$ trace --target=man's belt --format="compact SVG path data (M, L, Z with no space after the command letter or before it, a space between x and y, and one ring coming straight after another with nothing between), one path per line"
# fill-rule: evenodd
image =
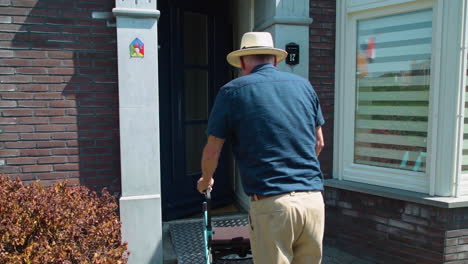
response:
M279 194L271 195L264 195L254 194L252 195L251 196L251 201L256 201L268 198Z
M312 192L310 191L292 191L290 192L282 193L278 194L268 195L264 195L254 194L250 196L251 200L252 201L256 201L261 200L275 196L289 194L292 196L294 196L295 193L306 192Z

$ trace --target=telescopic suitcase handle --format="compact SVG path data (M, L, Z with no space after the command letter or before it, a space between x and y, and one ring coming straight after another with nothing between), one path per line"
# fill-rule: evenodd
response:
M205 200L203 203L203 212L204 224L203 228L204 230L204 234L205 256L206 260L205 264L211 264L212 262L211 245L211 241L213 236L213 232L211 224L211 216L210 212L211 202L211 190L210 188L204 191L205 198Z
M210 211L211 207L211 188L209 188L204 192L205 196L205 201L207 202L202 205L204 206L203 210L207 212L207 226L208 230L210 230L212 229L211 222L211 215Z

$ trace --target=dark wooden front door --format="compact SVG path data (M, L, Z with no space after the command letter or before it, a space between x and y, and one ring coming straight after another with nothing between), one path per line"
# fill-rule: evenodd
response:
M216 1L162 0L157 3L161 13L159 24L159 59L160 95L161 159L163 219L168 220L186 216L200 211L203 198L196 190L196 182L201 175L201 167L200 163L202 151L206 141L205 132L210 111L217 92L222 85L228 81L230 71L224 58L231 48L229 38L232 34L227 19L227 1ZM229 202L231 198L226 159L224 154L220 161L215 177L215 186L213 197L215 204L224 204Z

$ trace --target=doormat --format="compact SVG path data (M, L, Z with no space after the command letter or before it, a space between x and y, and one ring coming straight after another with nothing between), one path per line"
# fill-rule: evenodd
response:
M205 263L203 231L203 223L202 219L190 220L170 223L169 228L173 244L177 258L179 264L201 264ZM212 217L212 226L217 227L242 226L248 224L247 215L238 215L232 216ZM236 260L237 256L233 255L226 257L230 260L220 260L214 263L219 264L251 264L253 263L251 259L245 260Z

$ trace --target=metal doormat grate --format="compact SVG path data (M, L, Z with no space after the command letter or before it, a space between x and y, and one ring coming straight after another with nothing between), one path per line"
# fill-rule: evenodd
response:
M201 264L205 263L202 219L197 220L191 220L171 223L169 227L173 245L177 256L178 264ZM219 227L240 226L248 224L248 220L246 215L225 217L227 216L219 217L220 218L212 217L212 225L215 227ZM228 256L229 260L222 261L217 261L216 264L251 264L253 263L251 259L247 260L235 260L236 256Z

